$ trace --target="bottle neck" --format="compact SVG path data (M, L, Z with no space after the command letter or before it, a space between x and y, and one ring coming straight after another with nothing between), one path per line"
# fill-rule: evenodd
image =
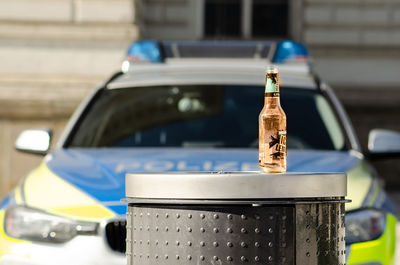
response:
M280 103L279 82L279 74L276 72L266 73L265 86L265 106L268 108L275 108L280 107Z
M272 108L281 106L280 105L280 97L279 92L274 92L276 93L265 93L264 102L264 103L266 106Z

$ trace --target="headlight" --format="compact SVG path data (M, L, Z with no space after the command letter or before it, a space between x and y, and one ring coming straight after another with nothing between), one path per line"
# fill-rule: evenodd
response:
M381 236L384 231L386 220L386 215L382 212L375 210L369 209L367 210L362 210L353 212L346 214L345 220L346 226L346 244L352 244L354 243L368 241L376 239Z
M43 211L36 209L20 206L10 208L6 211L4 224L5 231L10 237L33 241L60 243L66 242L79 234L97 234L98 228L98 224L93 222L78 221L47 213Z

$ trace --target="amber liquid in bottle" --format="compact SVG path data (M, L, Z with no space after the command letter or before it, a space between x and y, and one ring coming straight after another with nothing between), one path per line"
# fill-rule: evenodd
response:
M259 167L261 172L268 173L278 173L285 172L287 167L287 162L286 141L287 137L286 126L286 116L280 104L279 83L279 73L276 66L268 66L266 74L265 97L264 106L259 116Z

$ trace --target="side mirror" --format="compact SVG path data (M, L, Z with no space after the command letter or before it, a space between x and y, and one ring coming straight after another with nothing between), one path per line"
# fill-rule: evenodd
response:
M32 129L26 130L21 132L16 141L15 146L16 150L23 152L35 154L44 155L49 151L51 139L52 131L49 129Z
M369 134L368 143L368 147L369 155L373 158L383 158L400 157L400 133L393 131L381 129L373 129Z

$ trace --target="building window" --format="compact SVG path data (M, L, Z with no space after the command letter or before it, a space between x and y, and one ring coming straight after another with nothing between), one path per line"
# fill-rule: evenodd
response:
M236 38L240 37L241 13L241 0L205 0L205 37L228 38Z
M288 37L288 0L253 0L252 11L252 36L255 38L270 37L283 38Z
M204 37L216 39L248 39L289 38L289 0L204 0Z

